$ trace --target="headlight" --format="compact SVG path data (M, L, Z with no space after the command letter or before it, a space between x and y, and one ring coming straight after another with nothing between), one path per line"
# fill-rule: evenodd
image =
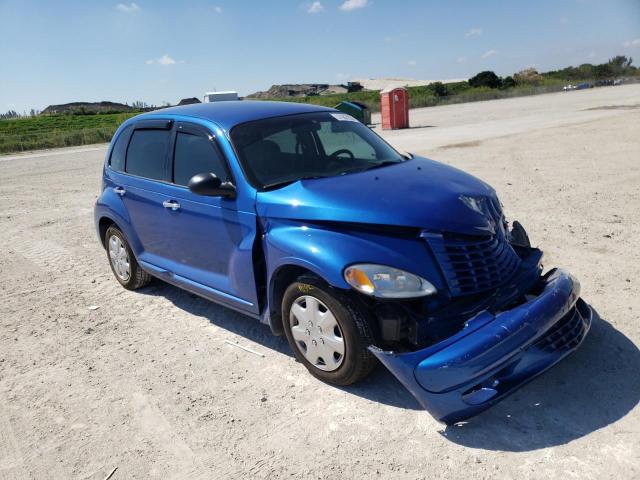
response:
M356 264L346 268L344 272L344 277L347 283L360 292L369 295L381 298L412 298L430 295L436 292L435 287L428 281L416 275L401 270L386 266L371 264Z

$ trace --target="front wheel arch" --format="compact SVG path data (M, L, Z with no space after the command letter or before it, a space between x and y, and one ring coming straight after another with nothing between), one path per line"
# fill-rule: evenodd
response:
M269 280L267 296L269 313L269 324L273 334L279 336L285 335L282 323L281 306L283 297L287 288L301 277L308 276L314 277L332 287L342 289L334 285L321 274L311 268L297 264L291 263L286 263L277 267L270 276ZM353 292L349 291L345 293L351 294Z
M367 308L348 292L331 286L314 274L308 274L300 277L286 289L282 302L283 315L287 315L282 321L286 336L295 356L316 378L334 385L350 385L365 377L375 368L377 361L369 350L370 345L376 344L376 335L372 327L371 316ZM339 366L328 369L322 367L329 365L325 360L327 352L322 350L325 338L334 338L331 334L327 335L326 324L322 326L316 322L318 317L303 317L303 329L307 329L303 340L299 337L301 330L298 329L298 337L294 332L289 317L293 305L299 299L306 301L315 297L317 303L323 304L325 313L328 309L340 332L339 336L342 340L343 348L332 353L342 353ZM321 358L314 357L321 363L317 363L307 353L307 348L320 349L316 354L321 354ZM296 314L298 328L300 319ZM315 346L310 347L309 338ZM329 346L329 352L333 351Z
M269 284L268 295L268 307L269 309L270 327L274 335L280 336L284 335L284 331L282 322L281 305L285 290L300 277L304 275L317 275L307 268L291 264L286 264L277 268L271 276Z

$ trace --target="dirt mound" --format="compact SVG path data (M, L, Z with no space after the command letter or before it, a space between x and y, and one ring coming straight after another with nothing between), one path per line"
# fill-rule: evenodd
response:
M342 85L318 84L284 84L282 85L273 85L266 91L262 91L251 94L246 98L276 98L299 97L345 93L349 92L348 88Z
M104 113L120 113L133 111L133 108L127 105L115 102L103 101L99 102L75 102L57 105L51 105L45 108L41 113L44 114L81 114Z

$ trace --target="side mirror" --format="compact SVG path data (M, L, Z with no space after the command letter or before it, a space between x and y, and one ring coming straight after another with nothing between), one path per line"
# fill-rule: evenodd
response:
M236 194L235 186L230 182L223 182L213 173L209 172L207 173L201 173L196 175L191 178L188 184L188 187L191 192L198 195L209 196L217 196L229 198L235 198Z

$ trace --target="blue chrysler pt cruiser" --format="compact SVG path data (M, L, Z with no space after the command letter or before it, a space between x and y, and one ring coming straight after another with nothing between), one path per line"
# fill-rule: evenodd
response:
M449 424L470 417L497 402L574 351L581 344L591 324L592 311L579 296L579 282L567 272L555 268L543 273L540 250L532 248L524 228L517 222L507 223L494 189L467 173L428 159L400 153L355 119L333 109L293 103L239 101L202 104L164 109L134 117L118 128L106 156L101 193L95 205L95 225L116 279L128 290L143 287L155 277L267 323L275 335L285 334L297 359L317 378L336 385L349 385L365 377L380 361L436 419Z

